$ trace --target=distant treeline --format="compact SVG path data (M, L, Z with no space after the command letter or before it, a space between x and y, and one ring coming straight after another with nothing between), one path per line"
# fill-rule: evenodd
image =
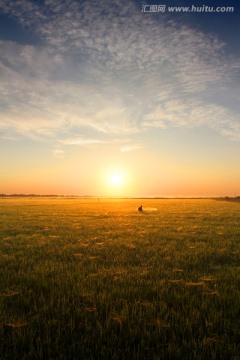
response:
M60 195L53 195L55 194L50 195L46 195L30 194L0 194L0 197L68 197L70 196Z
M216 198L216 200L224 201L239 202L240 202L240 196L233 197L229 197L228 196L224 197Z

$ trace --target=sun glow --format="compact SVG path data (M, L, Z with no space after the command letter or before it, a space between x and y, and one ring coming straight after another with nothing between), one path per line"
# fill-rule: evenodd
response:
M111 175L110 181L112 185L119 186L122 184L123 180L123 179L122 175L118 173L115 173Z
M132 196L133 192L133 180L131 174L131 169L119 167L116 168L112 167L112 169L107 170L103 172L102 171L101 178L101 192L104 196L115 197L119 197Z
M126 180L126 176L124 172L121 170L117 169L115 170L110 170L110 171L106 173L105 184L105 193L109 195L110 196L122 196L125 194L127 185Z

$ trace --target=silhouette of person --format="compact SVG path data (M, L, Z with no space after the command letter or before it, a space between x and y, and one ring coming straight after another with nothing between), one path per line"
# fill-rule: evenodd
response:
M138 206L138 211L142 212L142 204L139 208Z

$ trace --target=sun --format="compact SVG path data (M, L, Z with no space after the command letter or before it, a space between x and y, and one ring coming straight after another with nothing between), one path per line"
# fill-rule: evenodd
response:
M109 169L102 172L101 183L102 185L101 190L103 195L104 193L104 196L115 197L119 197L130 196L128 195L132 193L132 182L131 173L128 168L114 167L111 168L113 169Z
M110 181L112 185L116 186L120 186L122 184L123 180L123 178L121 174L119 173L113 173L112 175L111 173Z

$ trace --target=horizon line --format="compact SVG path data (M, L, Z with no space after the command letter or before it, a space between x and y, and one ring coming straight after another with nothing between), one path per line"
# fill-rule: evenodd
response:
M11 197L44 197L65 198L80 198L113 199L240 199L240 196L234 195L236 196L224 196L226 195L220 196L213 195L211 196L191 196L193 195L185 196L170 196L172 195L164 196L159 195L153 196L146 196L142 195L138 196L115 196L93 195L78 195L72 194L68 195L64 194L26 194L18 193L8 194L0 193L0 198Z

